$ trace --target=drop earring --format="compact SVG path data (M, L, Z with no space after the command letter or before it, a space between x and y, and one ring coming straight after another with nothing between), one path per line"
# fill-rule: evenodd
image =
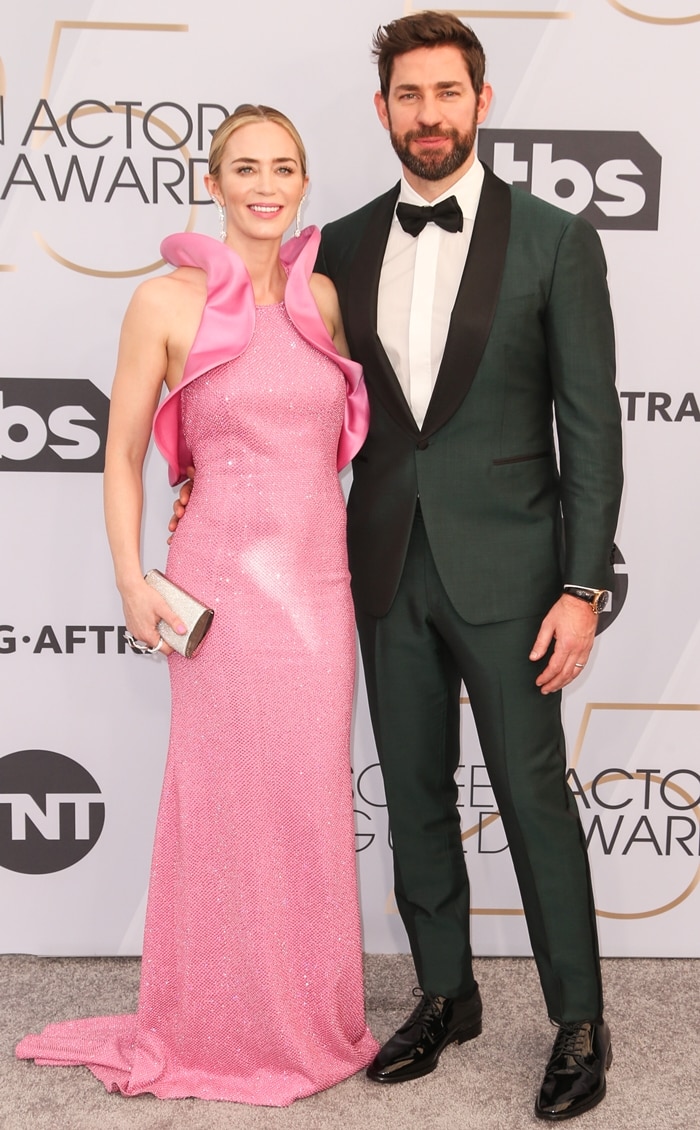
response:
M297 239L301 233L301 209L305 199L305 194L301 199L298 208L296 218L296 224L295 228L294 235Z
M226 215L223 205L217 199L215 202L217 206L219 217L219 239L221 242L225 242L227 234Z

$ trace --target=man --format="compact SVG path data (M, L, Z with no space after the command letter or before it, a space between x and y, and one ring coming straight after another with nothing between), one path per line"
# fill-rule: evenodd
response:
M444 1046L479 1035L482 1011L469 946L469 896L454 777L459 761L459 699L461 679L466 685L483 753L511 851L549 1016L559 1028L535 1107L538 1117L559 1121L585 1111L603 1099L612 1049L604 1020L594 910L586 853L575 802L566 784L559 693L586 665L611 579L611 554L622 485L619 406L614 386L614 342L603 254L597 235L586 223L498 180L474 155L475 131L488 112L492 89L484 82L484 53L475 35L453 15L423 11L380 28L374 42L381 83L375 106L403 167L400 184L356 212L325 227L318 266L338 288L351 355L363 364L371 405L370 435L354 463L348 517L350 566L371 714L385 785L393 841L396 900L408 934L423 997L415 1010L367 1070L371 1079L387 1083L416 1078L435 1069ZM555 456L553 408L560 452Z

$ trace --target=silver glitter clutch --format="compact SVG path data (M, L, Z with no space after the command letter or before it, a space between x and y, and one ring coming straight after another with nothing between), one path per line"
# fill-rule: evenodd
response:
M157 569L152 569L145 576L145 581L159 593L187 627L187 633L179 636L163 619L158 622L157 629L163 641L186 658L192 656L208 631L215 612L206 606L175 584Z

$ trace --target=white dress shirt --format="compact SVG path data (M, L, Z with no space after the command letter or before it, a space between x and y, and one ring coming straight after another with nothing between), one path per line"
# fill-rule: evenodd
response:
M435 204L454 195L462 208L464 223L462 232L451 233L430 222L416 238L404 231L395 215L391 227L382 266L378 296L377 324L378 335L418 424L422 426L443 356L451 316L465 264L484 177L483 165L476 158L466 174L431 204ZM398 201L424 206L428 203L402 178Z

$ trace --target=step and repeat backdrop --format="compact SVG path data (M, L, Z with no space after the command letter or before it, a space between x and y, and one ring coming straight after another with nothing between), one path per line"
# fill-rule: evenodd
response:
M358 206L395 182L399 168L371 104L376 82L369 41L376 26L413 10L411 0L269 1L263 10L216 0L201 6L186 0L37 0L32 4L4 4L0 13L0 880L0 951L50 954L134 954L140 952L152 836L168 738L169 687L163 658L134 656L126 646L102 520L101 476L111 383L121 317L137 281L164 268L157 247L166 233L188 229L216 235L217 221L202 184L211 132L242 101L271 103L291 115L307 143L312 181L304 222L321 224ZM697 332L700 155L698 132L700 0L479 0L478 9L452 8L475 28L485 46L495 98L478 153L503 178L591 220L605 245L619 341L619 387L625 431L627 487L619 533L613 608L603 616L594 660L564 700L571 778L589 843L604 955L700 956L700 616L698 608L700 437ZM464 849L473 882L473 938L478 954L527 954L529 948L512 867L465 698L460 786ZM390 830L360 675L353 740L358 859L366 948L377 953L407 949L392 895ZM160 455L149 453L143 566L163 567L172 495Z

